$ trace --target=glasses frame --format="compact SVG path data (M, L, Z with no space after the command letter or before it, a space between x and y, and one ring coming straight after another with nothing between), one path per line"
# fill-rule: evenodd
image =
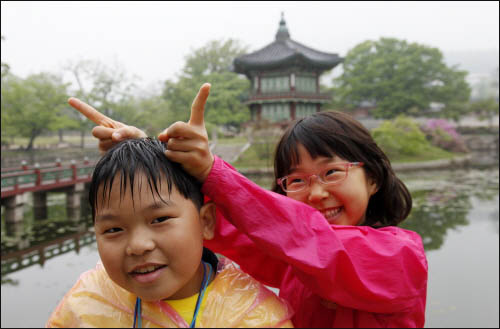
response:
M341 163L335 163L335 165L344 165L346 174L344 178L338 181L334 182L326 182L321 178L326 169L321 171L320 173L307 175L305 177L306 181L307 179L307 184L302 188L298 190L291 191L285 190L283 182L287 179L295 174L288 175L277 179L277 183L282 189L284 191L288 193L294 193L301 192L307 189L311 186L311 177L315 176L320 183L324 185L337 185L344 181L348 176L349 169L353 167L360 167L365 164L362 162L345 162Z

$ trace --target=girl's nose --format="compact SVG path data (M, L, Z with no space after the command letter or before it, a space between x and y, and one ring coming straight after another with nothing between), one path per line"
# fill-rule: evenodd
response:
M308 197L308 201L312 203L314 203L319 202L328 197L329 193L325 185L321 184L318 180L317 177L311 177L309 194Z
M155 248L155 244L153 239L147 233L142 231L143 232L132 232L126 249L126 253L128 256L137 255L142 255L149 251L151 251Z

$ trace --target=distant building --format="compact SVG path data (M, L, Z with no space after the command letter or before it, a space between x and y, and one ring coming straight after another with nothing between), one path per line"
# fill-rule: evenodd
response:
M251 89L244 103L249 106L253 123L263 120L275 123L286 121L308 115L321 110L321 105L331 100L331 95L326 93L320 93L319 81L322 73L333 68L344 60L336 54L321 52L310 48L291 39L282 13L281 19L275 41L261 49L249 54L243 55L234 59L233 64L233 71L246 75L251 82Z

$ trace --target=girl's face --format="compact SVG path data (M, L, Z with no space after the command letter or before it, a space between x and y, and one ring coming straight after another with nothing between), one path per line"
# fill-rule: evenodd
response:
M311 177L310 184L308 188L298 192L288 192L287 196L295 200L300 201L309 205L320 211L330 224L341 225L360 225L364 220L366 211L370 197L377 191L376 185L365 175L365 171L360 167L350 167L348 173L347 178L338 184L334 185L327 185L323 184L315 177ZM336 163L349 162L337 156L332 158L321 156L313 159L303 145L298 146L299 159L300 161L298 165L292 169L290 174L317 174L324 170L326 166Z

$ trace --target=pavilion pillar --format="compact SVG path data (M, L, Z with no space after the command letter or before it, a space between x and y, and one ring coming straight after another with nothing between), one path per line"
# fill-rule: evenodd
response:
M35 192L33 193L34 215L34 219L37 220L46 219L48 218L47 203L47 192L43 191L41 192Z
M2 203L5 208L5 218L6 224L17 223L22 222L24 217L23 206L24 208L25 199L24 194L18 194L13 196L2 198Z
M69 188L66 193L67 207L67 216L69 220L78 221L81 217L81 199L84 194L85 190L85 183L77 183Z
M295 120L296 118L296 103L294 102L290 102L290 116L291 120Z

